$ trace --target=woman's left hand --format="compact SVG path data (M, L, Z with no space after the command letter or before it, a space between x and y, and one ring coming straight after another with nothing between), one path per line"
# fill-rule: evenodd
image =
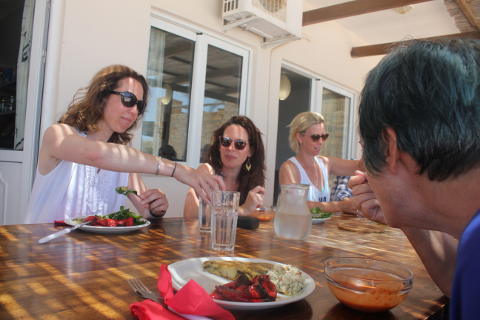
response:
M142 204L147 209L155 216L163 216L168 208L169 204L166 195L158 189L149 189L139 195Z

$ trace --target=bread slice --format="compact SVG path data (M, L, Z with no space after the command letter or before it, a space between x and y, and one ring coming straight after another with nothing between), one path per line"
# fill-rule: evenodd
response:
M258 275L265 274L273 268L273 264L268 263L235 261L212 260L208 260L202 263L203 269L208 272L230 280L236 279L238 270L242 272L251 280Z

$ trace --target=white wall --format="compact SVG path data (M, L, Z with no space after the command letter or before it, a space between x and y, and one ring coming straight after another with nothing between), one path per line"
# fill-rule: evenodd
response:
M180 25L203 30L214 36L225 38L251 50L251 81L249 85L247 116L251 117L264 134L267 154L267 188L273 192L272 182L275 159L276 130L278 103L278 92L281 63L285 61L301 67L337 83L358 93L361 89L366 73L378 62L379 58L368 58L354 59L350 58L350 46L354 39L352 35L335 22L326 23L304 27L305 39L287 43L276 48L262 49L262 38L238 28L224 32L222 27L221 8L222 0L100 0L71 0L62 2L63 13L59 35L58 52L59 56L52 82L58 84L51 89L53 105L43 107L53 115L42 122L42 131L57 119L65 110L76 90L87 85L94 73L104 66L116 63L126 64L145 75L147 61L150 21L152 11L160 16L164 16ZM170 208L166 216L180 216L183 212L183 202L186 188L172 179L146 176L145 181L150 187L161 187L169 196ZM270 192L267 196L267 201L272 201Z

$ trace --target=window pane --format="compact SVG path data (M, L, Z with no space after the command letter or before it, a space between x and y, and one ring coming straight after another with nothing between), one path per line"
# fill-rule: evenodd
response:
M0 29L5 31L2 40L2 47L0 57L0 149L17 150L23 150L26 111L26 107L28 76L30 61L34 7L34 1L10 1L2 1L2 19L0 19Z
M323 87L322 102L322 112L327 124L326 128L330 135L326 143L322 148L322 153L325 155L343 158L346 158L347 154L347 148L348 126L350 98L344 96Z
M192 83L192 73L195 42L162 30L151 27L150 42L147 71L147 80L150 90L148 106L143 118L141 145L141 151L167 158L173 160L186 161L186 151L188 135L188 125L190 106L190 95Z
M242 57L227 51L208 45L207 64L205 86L205 96L204 100L202 129L200 162L206 162L205 155L211 142L210 140L214 131L234 115L238 115L239 111L242 65Z

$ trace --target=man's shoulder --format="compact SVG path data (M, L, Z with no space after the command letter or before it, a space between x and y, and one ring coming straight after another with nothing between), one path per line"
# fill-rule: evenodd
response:
M480 246L480 208L474 215L462 234L459 245L459 254L469 253L473 250L480 252L478 249ZM480 261L480 254L474 256L478 256L478 260Z

